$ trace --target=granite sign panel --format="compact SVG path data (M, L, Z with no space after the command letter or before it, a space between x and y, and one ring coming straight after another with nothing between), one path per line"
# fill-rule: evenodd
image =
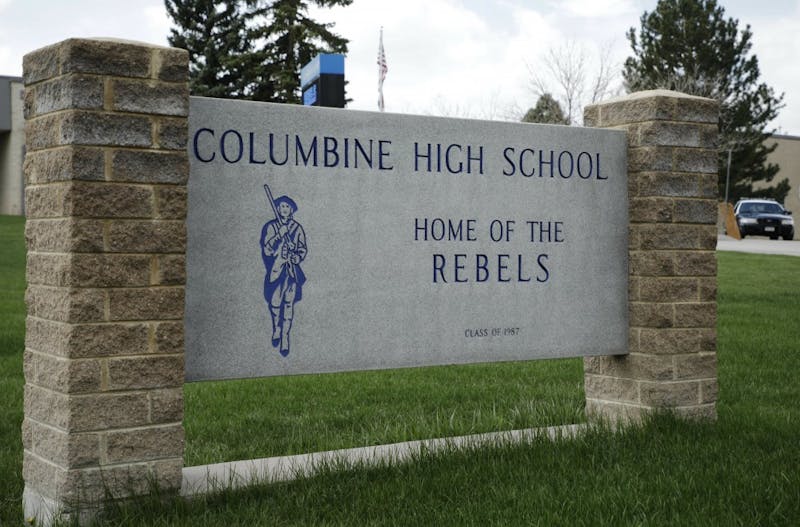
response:
M188 148L190 159L186 308L186 380L214 379L575 356L627 353L627 203L626 138L624 132L583 128L464 120L201 98L191 98Z

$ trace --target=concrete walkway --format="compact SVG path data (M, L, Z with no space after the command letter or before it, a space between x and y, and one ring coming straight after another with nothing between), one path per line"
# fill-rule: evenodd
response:
M742 252L764 254L772 254L796 256L800 256L800 241L796 240L789 241L781 240L771 240L765 237L748 237L742 240L737 240L726 235L721 234L718 236L717 251L727 251Z
M346 468L350 467L401 463L417 458L423 454L492 445L528 442L540 437L546 437L553 441L575 437L587 428L586 423L560 426L499 432L417 441L287 456L239 461L183 468L182 495L188 497L225 489L238 488L256 483L288 481L313 474L328 467Z

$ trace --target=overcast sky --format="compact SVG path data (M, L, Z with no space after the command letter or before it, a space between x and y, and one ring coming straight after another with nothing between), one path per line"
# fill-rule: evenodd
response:
M641 13L654 10L656 0L356 0L349 7L315 11L317 20L336 23L335 31L351 41L346 63L350 108L372 110L377 109L377 71L376 60L380 27L384 27L384 42L389 70L384 87L386 111L484 118L513 118L536 102L530 87L531 72L544 75L543 58L549 50L569 43L583 51L590 62L596 65L602 46L610 47L610 58L617 72L630 50L625 34L630 27L638 27ZM0 0L0 75L21 75L21 58L27 52L70 37L116 37L165 45L170 24L161 0ZM753 52L758 56L762 73L761 80L785 95L785 106L773 125L781 133L800 136L800 0L771 0L767 1L721 0L727 16L739 19L741 28L750 23L754 36ZM622 78L617 74L614 87L620 88Z

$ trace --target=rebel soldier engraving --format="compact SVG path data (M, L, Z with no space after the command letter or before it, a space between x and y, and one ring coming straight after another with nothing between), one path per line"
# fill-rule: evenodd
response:
M303 227L293 218L298 208L295 202L288 196L283 196L273 199L269 186L265 184L264 188L275 218L263 226L260 240L262 256L265 268L264 289L264 297L269 309L272 326L271 342L274 347L278 347L282 356L287 357L290 351L290 333L294 317L294 305L302 299L302 290L306 277L300 265L307 255L306 237Z

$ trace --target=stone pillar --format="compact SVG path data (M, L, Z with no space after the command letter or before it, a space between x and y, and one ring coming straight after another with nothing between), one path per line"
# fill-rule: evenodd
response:
M629 355L586 358L584 362L587 415L607 418L613 421L636 419L651 410L668 409L683 417L715 419L716 415L717 384L716 363L716 259L718 104L713 100L667 91L650 91L637 93L588 107L584 112L587 126L625 130L628 136L629 248Z
M27 306L23 440L24 509L26 517L48 524L59 514L81 514L107 500L147 493L155 484L163 491L179 490L183 463L184 301L186 233L186 186L189 168L186 147L188 128L188 59L186 51L137 43L98 39L71 39L27 54L24 59L26 138L27 151L24 168L26 178Z

